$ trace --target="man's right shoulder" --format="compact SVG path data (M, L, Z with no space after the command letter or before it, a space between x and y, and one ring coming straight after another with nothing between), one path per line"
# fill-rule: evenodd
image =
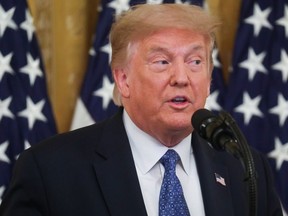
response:
M106 121L102 121L104 122L97 123L77 129L52 136L45 139L31 146L31 148L25 151L31 151L32 154L37 155L41 157L49 154L52 158L56 154L65 154L65 152L78 151L82 151L85 149L93 148L101 138L106 126L110 122Z

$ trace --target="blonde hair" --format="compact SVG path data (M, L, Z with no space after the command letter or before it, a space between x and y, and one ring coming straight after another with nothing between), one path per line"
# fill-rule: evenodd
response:
M154 32L162 29L171 28L175 28L191 30L202 34L208 38L211 48L211 54L210 56L212 64L212 52L215 41L214 31L220 24L219 20L205 12L201 7L193 5L179 4L141 4L133 7L129 10L116 17L116 21L112 26L110 34L110 38L112 49L112 57L111 66L112 70L116 68L124 67L128 63L130 52L129 48L132 43L148 36ZM114 86L113 99L115 104L120 106L122 105L121 96L116 86Z

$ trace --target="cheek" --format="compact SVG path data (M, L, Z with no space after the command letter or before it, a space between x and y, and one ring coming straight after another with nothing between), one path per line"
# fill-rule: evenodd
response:
M138 107L139 111L140 112L148 114L149 112L149 115L153 116L155 112L158 112L161 108L164 100L164 96L163 95L165 91L163 87L163 85L160 80L152 76L148 77L150 78L146 77L141 80L137 80L134 84L133 90L131 90L131 101Z
M159 99L159 97L162 91L159 83L155 82L155 80L145 79L140 79L133 83L133 87L131 90L131 94L137 95L137 96L142 103L142 101L140 100L147 101L151 101L151 102L157 99L158 101Z
M151 85L145 76L144 77L140 71L132 71L135 73L129 77L128 82L130 94L132 100L141 100L141 98L144 99L149 93L151 88L150 85Z
M151 73L151 71L147 68L144 66L145 67L140 70L135 70L134 76L132 77L131 75L130 83L131 87L133 84L133 88L138 90L138 91L152 94L152 95L157 93L157 89L159 91L165 80L167 78L163 77L163 74Z
M203 85L203 92L204 96L208 97L210 93L210 80L206 79L205 80L202 85Z
M192 85L194 89L196 94L199 96L201 96L201 98L205 98L205 99L209 96L210 92L210 79L206 78L202 78L202 79L195 80Z

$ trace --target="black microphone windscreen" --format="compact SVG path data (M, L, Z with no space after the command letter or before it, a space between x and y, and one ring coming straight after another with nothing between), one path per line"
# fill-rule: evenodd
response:
M195 111L193 115L191 120L193 128L198 132L199 132L200 127L203 122L207 119L213 117L215 117L215 115L210 111L206 109L198 109L200 110Z

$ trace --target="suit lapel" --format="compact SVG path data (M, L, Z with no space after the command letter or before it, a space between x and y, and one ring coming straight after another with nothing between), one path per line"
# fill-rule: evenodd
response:
M198 134L193 133L192 140L192 144L197 167L203 197L204 205L206 216L220 216L227 215L232 216L234 215L232 206L231 187L230 189L229 175L225 164L222 155L228 153L215 152L204 140L200 138Z
M104 126L102 139L99 146L97 146L94 167L96 174L96 176L111 215L134 216L142 216L147 215L135 167L132 154L129 143L122 120L122 112L119 112L116 117L110 120L110 121L105 128Z
M107 123L102 132L102 139L99 141L95 151L94 166L97 180L111 215L140 216L145 216L147 215L134 163L132 154L129 143L122 120L122 112L120 112ZM229 176L224 159L226 156L222 155L227 153L216 152L202 139L195 133L193 133L192 140L192 144L200 181L206 216L221 216L225 215L234 216ZM216 176L224 179L225 183L217 181Z

